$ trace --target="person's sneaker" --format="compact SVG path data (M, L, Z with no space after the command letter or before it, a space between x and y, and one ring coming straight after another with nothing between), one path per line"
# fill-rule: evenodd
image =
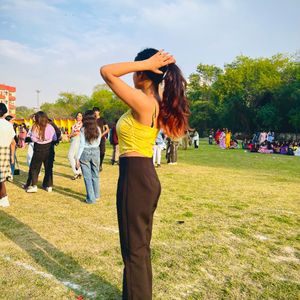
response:
M90 201L89 201L85 199L85 203L88 204L95 204L96 203L96 199L94 202Z
M22 184L22 188L25 190L27 190L28 186L26 184Z
M160 163L159 165L158 163L156 167L161 167Z
M0 206L3 207L9 207L10 205L8 199L8 197L6 196L0 199Z
M81 174L77 174L75 175L70 179L74 180L79 179L81 178Z
M9 176L6 178L8 182L13 182L13 176L11 176L13 175Z
M36 193L37 191L37 186L29 186L26 190L27 193Z
M51 188L53 187L43 187L44 190L50 193L50 191L51 193L53 189Z
M102 172L103 169L101 165L99 168L99 172Z

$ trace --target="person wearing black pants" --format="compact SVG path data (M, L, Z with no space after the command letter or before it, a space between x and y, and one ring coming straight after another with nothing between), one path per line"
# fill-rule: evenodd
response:
M102 139L101 137L100 147L99 145L100 149L100 166L99 170L102 171L102 164L105 156L106 148L106 144L105 137L103 137Z
M47 144L42 144L34 143L34 151L29 171L29 175L26 184L27 187L32 186L37 186L38 178L41 168L42 164L44 165L45 173L43 181L42 186L46 189L53 186L53 174L54 152L54 146L52 142Z
M134 62L117 63L104 66L99 70L105 81L121 100L125 102L131 109L121 116L116 126L119 144L120 157L119 162L119 177L117 191L117 207L121 252L124 264L123 279L123 289L122 296L123 300L152 300L152 271L150 249L150 245L152 233L153 216L157 205L161 190L160 183L153 164L153 148L160 128L170 137L182 137L189 126L188 121L189 110L185 92L186 82L180 70L176 65L174 57L163 51L150 48L142 51L136 57ZM134 88L130 87L120 77L129 73L133 73ZM163 96L159 91L159 86L164 81L164 87Z
M166 155L167 163L170 165L177 164L177 154L178 150L179 142L178 140L173 140L170 138L168 138L167 141L168 144L167 145Z
M33 193L37 192L37 187L38 177L42 164L44 164L45 174L42 186L47 192L52 192L53 180L53 170L54 154L54 145L57 140L57 134L53 125L51 125L51 120L49 120L46 113L40 111L35 114L34 118L35 122L32 128L29 132L28 135L32 142L34 142L33 152L33 156L31 160L29 172L27 181L24 187L27 193Z
M119 162L120 164L120 173L117 190L117 208L121 251L125 267L123 275L123 290L124 292L123 299L151 299L152 295L152 272L151 261L150 244L152 232L153 216L157 205L161 190L160 183L154 167L152 158L138 157L121 157ZM136 292L130 291L131 285Z
M100 165L99 169L101 173L102 169L102 165L105 155L106 147L106 135L107 135L109 131L109 127L107 123L104 118L100 116L100 110L98 107L94 107L93 110L94 113L97 121L98 126L102 132L100 146Z

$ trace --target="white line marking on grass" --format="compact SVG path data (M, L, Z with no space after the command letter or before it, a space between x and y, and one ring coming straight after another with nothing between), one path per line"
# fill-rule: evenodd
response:
M118 229L116 229L112 227L97 226L97 228L102 229L102 230L114 233L118 233L119 232Z
M289 279L281 277L277 277L275 278L281 281L289 282L297 284L300 284L300 281L294 280Z
M285 262L289 263L288 262L300 264L300 260L298 258L291 256L292 257L280 256L274 256L271 260L278 263L279 261L279 263L281 262Z
M176 289L179 290L180 298L178 298L178 295L172 297L172 300L183 299L185 299L190 296L194 293L200 293L202 288L202 283L201 281L197 281L191 284L184 284L176 285ZM204 267L201 267L200 269L203 274L204 274L206 278L216 283L219 283L216 279L214 275L210 274Z
M38 270L34 267L26 263L25 263L18 261L14 261L11 257L7 256L2 256L2 258L6 261L10 262L24 269L31 271L35 274L40 276L44 278L50 279L65 286L66 287L77 291L87 296L94 298L97 296L97 293L93 291L89 291L84 289L78 284L65 280L60 280L51 274L43 272Z
M262 241L270 240L269 239L269 238L263 235L259 234L258 234L254 236L256 237L256 238Z

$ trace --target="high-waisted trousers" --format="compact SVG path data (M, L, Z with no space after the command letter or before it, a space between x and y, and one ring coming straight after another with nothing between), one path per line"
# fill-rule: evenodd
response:
M34 143L34 149L33 154L30 165L28 177L27 181L26 186L33 186L37 185L38 179L42 164L44 164L45 173L42 185L44 188L53 186L53 166L55 154L54 149L54 144L51 142L46 144L42 144Z
M157 205L161 190L160 183L153 164L152 158L138 157L121 157L119 160L119 176L117 192L117 208L121 251L124 264L123 281L123 290L122 299L137 300L148 300L152 299L152 273L150 244L152 232L153 216Z

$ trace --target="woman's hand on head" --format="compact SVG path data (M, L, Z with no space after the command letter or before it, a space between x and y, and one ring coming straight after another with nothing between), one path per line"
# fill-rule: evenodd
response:
M158 51L158 52L148 59L147 58L147 62L149 65L149 71L151 71L158 74L162 74L163 72L160 70L158 69L160 68L173 63L176 63L176 61L174 57L170 54L169 53L162 50Z

